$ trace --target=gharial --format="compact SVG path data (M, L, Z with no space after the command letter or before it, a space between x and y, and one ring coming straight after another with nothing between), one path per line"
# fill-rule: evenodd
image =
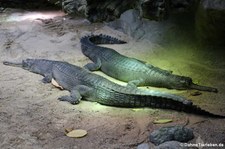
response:
M49 83L53 80L55 80L60 88L70 91L70 95L66 96L59 97L59 100L63 101L67 101L73 104L76 104L80 102L81 98L85 100L97 102L101 104L106 105L122 107L151 107L167 109L171 109L191 113L213 117L220 118L225 118L225 116L214 114L201 109L197 106L192 104L192 102L180 96L154 91L147 90L143 90L136 88L132 88L116 84L103 77L93 73L83 68L70 64L66 62L54 61L42 59L26 59L21 62L17 63L5 61L2 63L5 65L20 67L31 72L39 74L45 77L41 80L45 83Z
M80 39L82 52L83 54L93 61L93 63L89 63L84 66L87 69L92 70L90 71L100 70L106 74L116 79L126 82L131 86L144 86L163 87L171 89L194 89L204 91L215 92L219 92L216 88L201 86L193 83L192 79L189 77L176 75L171 73L170 71L167 71L146 63L146 62L133 58L122 55L116 51L110 48L97 46L97 44L123 44L127 42L117 39L110 36L99 34L101 35L95 35L85 36Z

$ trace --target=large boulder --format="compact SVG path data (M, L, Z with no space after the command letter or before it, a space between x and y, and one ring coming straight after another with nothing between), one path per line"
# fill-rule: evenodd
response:
M69 14L73 14L82 15L86 16L87 12L87 4L86 0L62 0L62 2L57 4L60 5L61 5L62 9ZM53 1L55 0L50 0Z
M168 17L168 13L169 9L170 1L166 0L153 0L155 1L149 0L140 0L139 3L138 7L141 13L141 16L144 18L152 20L157 20L159 21L164 20Z
M224 28L225 22L225 0L201 0L197 11L196 18L196 34L201 44L208 45L225 45L225 26Z
M161 20L165 19L168 13L168 10L170 1L166 0L133 0L129 1L113 0L103 0L99 1L95 0L62 0L60 4L62 5L62 9L66 12L70 14L77 14L84 15L92 22L99 22L106 21L106 22L114 20L117 18L119 18L121 14L127 10L131 9L135 9L139 11L142 17L153 20ZM51 0L49 1L55 2L55 0Z
M139 11L131 9L126 11L122 14L121 14L120 18L106 24L112 28L123 32L136 39L139 39L143 37L145 33L143 26L143 22L140 17Z
M192 130L184 127L185 126L177 126L179 125L175 126L163 127L159 129L152 132L149 137L150 140L153 144L158 145L168 141L172 141L187 142L195 137Z

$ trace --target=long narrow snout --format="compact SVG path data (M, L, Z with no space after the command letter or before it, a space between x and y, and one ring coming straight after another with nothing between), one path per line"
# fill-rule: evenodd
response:
M204 86L199 85L192 83L189 88L192 89L194 89L202 91L214 92L217 93L218 91L216 88Z
M21 62L17 63L15 62L3 61L3 64L6 65L10 66L19 67L23 68L23 63Z

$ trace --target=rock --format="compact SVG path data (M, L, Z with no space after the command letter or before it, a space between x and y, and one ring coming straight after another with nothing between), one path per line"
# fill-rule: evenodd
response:
M161 144L160 145L155 147L155 149L188 149L188 147L186 147L182 146L182 143L177 141L167 141L169 142L165 142Z
M138 11L133 9L132 9L125 11L122 15L121 13L120 20L125 22L129 24L131 23L135 23L136 25L136 29L141 23L140 16Z
M138 11L136 10L130 9L132 10L128 10L122 14L121 15L120 19L123 25L122 28L123 28L123 32L124 32L133 37L136 39L137 39L141 38L144 34L144 31L141 29L142 23L141 19L140 21L140 16Z
M152 20L165 20L168 16L169 6L169 2L171 1L163 0L157 0L151 1L153 0L140 0L141 5L140 9L141 11L141 16L142 14L143 18L146 18Z
M141 19L141 17L139 11L132 9L130 10L128 10L122 14L120 18L111 22L107 23L108 26L112 28L120 31L130 36L136 40L138 41L139 40L144 38L154 43L161 43L165 40L168 40L164 38L163 37L167 31L171 30L171 28L176 28L174 24L169 22L169 21L160 22L147 20L148 19Z
M112 0L101 0L101 2L97 1L89 0L87 0L87 7L88 11L87 16L88 20L92 22L100 22L104 21L108 22L117 19L115 18L119 18L121 14L127 10L128 10L135 7L137 0L130 1Z
M120 19L113 21L108 23L108 27L109 25L110 27L121 31L127 34L136 39L142 38L141 37L144 35L144 31L142 25L143 22L141 21L139 13L137 10L129 9L131 10L128 10L122 14L121 13Z
M220 10L224 10L225 8L225 1L223 0L201 0L201 1L200 5L205 9L209 9Z
M172 0L170 6L170 8L172 8L174 13L175 11L176 13L179 12L190 11L188 10L192 7L194 7L195 1L196 0Z
M63 0L57 5L62 5L63 10L69 14L76 14L85 15L89 21L94 22L100 22L105 21L107 22L112 21L120 17L121 14L130 9L134 9L139 11L143 17L148 19L155 20L163 20L168 12L164 10L169 10L168 7L169 1L165 0L134 0L130 1L112 0L103 0L99 1L95 0ZM55 4L55 0L49 0L53 3L54 2Z
M150 149L150 147L148 143L143 143L139 145L138 144L137 149Z
M186 128L183 126L171 126L167 127L163 127L159 129L152 132L149 137L150 140L153 144L158 145L167 141L173 141L186 142L194 138L193 131L190 129Z
M88 10L87 9L87 4L86 0L63 0L61 4L64 11L70 14L79 14L85 16L86 16Z
M223 0L201 0L196 14L196 34L201 44L205 45L224 46L225 44L225 27L224 29L225 21L225 16L224 18L225 12L225 1Z

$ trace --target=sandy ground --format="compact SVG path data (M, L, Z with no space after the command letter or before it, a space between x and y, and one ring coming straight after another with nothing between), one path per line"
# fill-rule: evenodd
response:
M48 149L52 148L59 149L131 149L143 142L148 142L148 135L155 129L163 126L188 123L187 127L192 128L195 134L195 138L190 142L219 143L225 144L225 120L217 119L212 119L194 115L168 110L144 108L139 109L119 108L105 106L95 103L83 101L77 105L72 105L68 103L58 101L57 98L68 93L67 91L61 91L50 84L45 85L39 81L43 78L42 77L19 68L8 67L0 63L0 149L10 148L25 149ZM17 61L28 58L44 58L54 60L66 61L81 66L90 61L81 52L79 40L83 35L94 33L103 33L111 35L127 41L127 45L111 45L109 46L126 55L144 60L157 66L166 69L173 70L176 74L191 76L197 82L201 84L213 86L219 88L219 94L203 92L201 96L190 96L194 91L180 91L160 89L156 89L182 95L188 98L201 107L214 113L225 115L225 101L224 103L225 89L224 83L225 71L224 52L218 51L214 53L210 51L189 50L189 52L185 52L185 49L178 45L167 48L154 44L149 41L134 41L129 37L120 32L111 29L101 24L89 24L85 19L79 18L71 19L67 17L63 17L61 12L52 12L34 13L28 12L12 13L12 11L0 14L0 61L6 60ZM76 139L65 136L65 129L84 129L88 131L87 137ZM173 119L173 123L160 125L152 124L154 119L169 118ZM55 15L61 15L52 20L47 18ZM48 19L49 20L34 20L36 18ZM96 73L103 75L101 72Z

